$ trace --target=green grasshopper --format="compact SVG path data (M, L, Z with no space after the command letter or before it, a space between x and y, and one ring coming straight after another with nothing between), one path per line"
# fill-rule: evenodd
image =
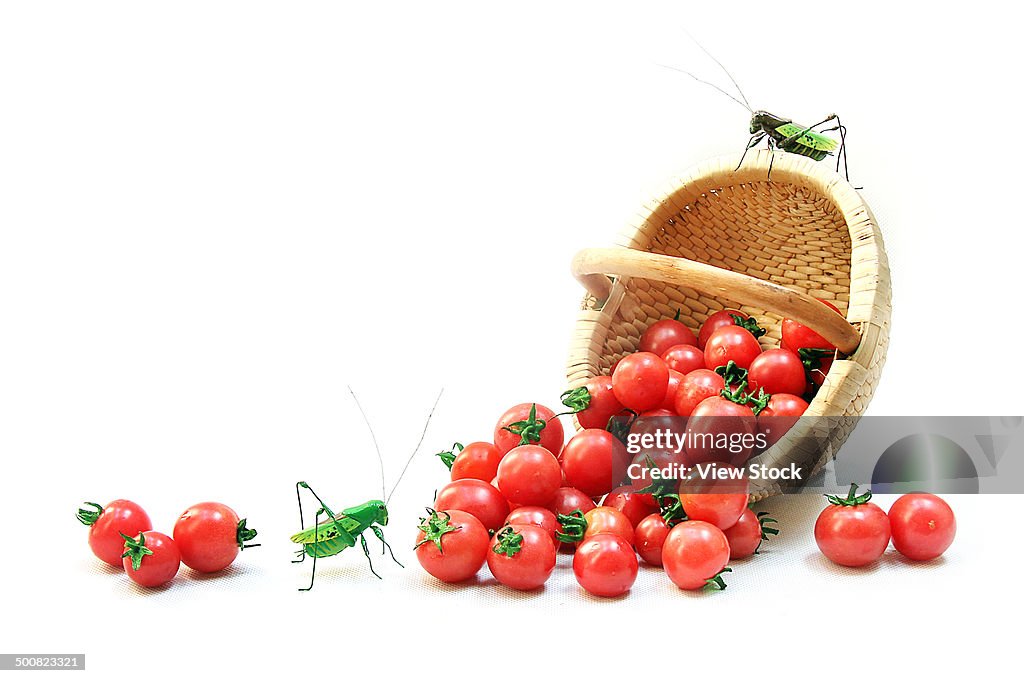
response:
M749 127L750 138L736 168L740 169L748 151L765 140L770 150L776 148L820 161L834 152L837 160L836 172L842 162L847 181L849 180L845 141L847 130L835 113L830 114L821 121L811 126L805 126L795 123L790 119L778 116L763 110L754 110L739 85L722 63L690 36L694 43L721 68L736 89L742 100L715 84L700 78L689 71L669 66L665 67L685 74L697 81L714 88L745 108L751 115ZM822 133L838 131L840 142ZM832 127L817 131L813 129L835 121ZM769 179L774 156L770 162L768 175Z
M312 589L315 578L317 558L334 556L355 545L357 538L368 563L372 574L378 578L383 578L374 570L365 535L368 530L382 542L382 554L387 551L395 563L404 567L395 557L380 528L388 524L388 514L387 504L422 444L431 418L443 391L438 396L424 426L419 442L389 493L384 493L384 476L383 459L375 436L364 411L350 388L350 392L370 432L381 466L382 499L374 499L355 506L343 509L340 513L334 513L305 481L296 482L296 493L302 530L291 537L291 541L303 545L293 563L302 563L307 556L314 558L310 586L299 591L308 591ZM308 490L319 504L312 527L305 528L303 515L301 490ZM326 518L321 521L321 514Z

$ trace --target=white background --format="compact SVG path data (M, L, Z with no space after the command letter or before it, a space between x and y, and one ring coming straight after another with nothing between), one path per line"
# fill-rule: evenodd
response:
M442 591L421 572L409 550L416 516L446 477L430 454L455 440L486 439L503 408L520 401L556 402L580 290L567 271L578 248L604 245L671 174L710 156L741 150L748 113L718 93L658 64L677 64L725 85L725 77L684 35L685 27L728 65L754 105L810 123L835 110L849 127L850 171L882 226L893 270L894 314L890 355L871 414L1021 414L1020 382L992 372L993 363L1018 356L1019 182L1014 135L1021 108L1019 35L1000 3L978 3L950 12L935 4L757 3L693 7L688 3L519 3L498 9L479 3L387 3L361 10L342 3L184 2L170 4L33 2L0 8L0 448L4 464L0 651L87 653L90 679L143 668L146 680L211 678L258 668L274 677L414 675L425 680L567 675L638 678L805 677L940 670L973 675L1008 664L1011 633L992 623L1022 608L1018 496L956 498L961 533L944 561L921 568L888 557L874 570L842 573L822 562L809 535L820 499L772 501L784 531L768 553L737 567L726 593L695 597L676 590L657 571L645 569L630 596L614 602L588 599L564 568L541 595L517 595L489 583ZM142 592L92 558L73 512L82 500L141 502L165 532L186 505L210 498L234 505L259 531L263 547L246 552L225 576L201 580L185 569L166 591ZM413 447L435 394L446 388L423 449L392 501L389 534L407 570L378 561L384 582L370 576L357 549L323 562L314 593L298 594L309 567L292 567L288 536L298 527L292 484L303 478L339 508L379 495L378 463L345 385L354 386L378 431L390 485Z

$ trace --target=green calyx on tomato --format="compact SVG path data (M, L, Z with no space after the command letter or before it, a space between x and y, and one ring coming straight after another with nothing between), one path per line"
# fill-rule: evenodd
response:
M612 416L604 429L613 435L613 436L624 444L626 444L629 433L634 423L639 416L637 412L630 409L624 409L625 412L631 415L628 419L624 419L621 414Z
M559 414L561 415L574 414L580 412L588 408L591 401L591 395L589 391L584 385L575 389L567 390L560 395L561 401L563 405L569 408L569 412Z
M725 583L723 575L726 573L731 573L732 569L729 567L725 567L716 575L706 580L706 588L719 591L727 589L727 584Z
M417 550L420 546L432 541L437 546L439 553L443 554L442 541L442 537L446 534L458 530L462 526L455 526L451 524L451 517L449 513L445 511L439 513L433 509L428 507L429 516L420 519L420 524L416 527L425 534L424 539L415 545L413 550Z
M91 510L84 508L79 508L76 517L81 523L87 526L91 526L96 523L104 508L99 504L91 502L85 502L84 505L93 507L95 510Z
M723 377L726 386L732 386L744 384L748 381L748 370L741 367L731 360L725 365L716 367L715 373Z
M247 542L255 538L258 534L257 530L248 528L246 525L247 519L243 518L238 523L236 531L236 542L240 550L254 547L258 547L262 544L247 544Z
M672 479L652 478L651 484L636 491L637 494L650 494L657 500L670 497L676 489L678 485L677 481ZM648 455L644 455L644 463L648 470L656 469L659 465Z
M667 526L671 527L680 522L688 520L688 518L679 498L679 494L666 494L657 498L659 505L661 515Z
M730 317L734 320L736 325L748 331L756 338L758 338L766 334L766 329L759 326L757 320L753 317L746 317L735 314L730 314Z
M451 450L439 452L435 454L445 464L449 471L452 469L455 460L459 452L461 452L464 448L463 444L455 441Z
M751 408L755 416L759 415L767 406L772 396L766 393L765 393L763 388L759 388L757 396L755 396L751 393L747 393L747 403Z
M547 424L545 420L538 420L536 417L536 403L533 403L527 420L518 421L503 427L504 430L521 437L520 445L527 445L531 443L539 443L541 440L541 431L545 428Z
M851 507L867 503L872 498L872 494L870 490L858 496L856 494L857 484L851 484L850 490L846 498L841 498L835 495L826 495L826 498L830 504L838 506Z
M767 525L779 523L776 519L769 517L769 513L765 511L761 511L756 514L760 526L761 534L761 541L768 540L770 536L774 536L780 534L780 529L773 527ZM757 548L755 548L754 553L758 554L761 543L759 541Z
M496 542L493 548L494 552L499 555L503 554L510 558L521 552L524 539L522 535L514 531L512 527L504 527L495 537Z
M138 540L124 534L120 533L125 542L125 551L121 557L129 557L131 560L132 569L136 571L140 569L143 558L147 555L153 555L153 551L145 546L145 537L143 532L139 534Z
M578 508L568 514L558 514L557 519L561 526L561 531L556 532L556 539L565 543L577 543L583 539L588 526L588 523L583 512Z
M734 389L730 389L728 383L725 389L721 389L720 396L738 405L749 406L755 416L766 408L772 396L764 392L763 388L759 388L757 395L747 391L747 382L743 381Z
M798 355L803 364L808 375L812 372L822 369L822 360L826 358L830 358L834 357L836 353L835 349L813 348L798 348Z

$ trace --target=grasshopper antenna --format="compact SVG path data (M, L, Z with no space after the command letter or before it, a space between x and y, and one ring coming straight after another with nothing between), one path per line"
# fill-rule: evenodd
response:
M748 111L753 111L751 106L745 95L737 82L725 66L713 55L684 28L683 31L691 41L701 49L708 57L712 59L727 76L739 93L744 105Z
M385 499L385 506L389 502L391 497L397 488L400 482L404 476L410 465L412 460L418 452L423 442L432 417L443 393L443 387L438 394L434 404L428 416L423 428L421 435L413 452L408 459L392 489Z
M382 489L382 495L385 494L386 487L385 482L384 464L379 445L372 427L366 414L350 385L348 388L349 391L364 420L372 439L380 465Z
M679 72L689 76L700 83L707 85L717 90L744 108L749 112L753 112L752 108L746 103L737 98L733 95L712 82L703 79L688 71L674 66L662 64L657 64L661 67Z

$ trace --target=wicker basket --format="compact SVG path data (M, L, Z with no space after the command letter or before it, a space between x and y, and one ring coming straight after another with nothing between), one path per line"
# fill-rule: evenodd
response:
M839 348L840 353L805 415L852 419L828 420L827 435L810 453L799 427L817 422L805 420L759 458L768 465L802 462L816 471L841 446L874 392L886 355L890 321L890 277L881 235L872 213L856 190L825 164L798 155L764 149L749 155L737 171L738 155L706 161L673 182L668 191L645 206L637 221L622 234L618 248L583 250L573 260L573 272L587 290L572 343L567 372L571 388L596 375L605 374L616 360L635 350L641 333L653 322L676 315L694 330L713 312L738 305L768 330L761 340L764 347L778 346L784 316L811 326ZM753 495L756 499L780 491L779 482L761 486ZM837 314L816 299L830 300L846 317Z

